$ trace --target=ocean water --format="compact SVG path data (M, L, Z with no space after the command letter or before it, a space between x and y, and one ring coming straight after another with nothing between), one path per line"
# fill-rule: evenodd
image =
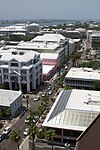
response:
M21 23L36 23L42 26L51 26L55 25L70 24L75 24L77 22L84 22L81 20L69 20L55 19L32 19L34 20L30 19L32 20L0 20L0 26L7 26L16 24Z

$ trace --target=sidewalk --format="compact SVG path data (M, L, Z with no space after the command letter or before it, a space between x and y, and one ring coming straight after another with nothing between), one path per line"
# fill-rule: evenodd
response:
M1 133L3 131L5 127L9 126L11 128L19 119L19 115L17 118L13 118L11 121L10 123L10 121L6 121L6 122L2 128L0 129Z

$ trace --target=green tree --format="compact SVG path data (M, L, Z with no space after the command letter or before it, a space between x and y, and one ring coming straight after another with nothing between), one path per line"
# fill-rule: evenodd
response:
M64 90L65 89L66 90L70 90L74 89L70 86L65 86Z
M70 55L70 57L73 63L73 66L76 66L77 60L79 60L81 56L81 52L76 52L78 53L74 53Z
M19 147L19 142L21 138L20 133L18 130L13 130L13 131L11 135L12 142L13 140L17 145L17 149L20 150Z
M51 129L48 129L46 135L47 135L47 139L50 140L51 140L52 148L52 150L53 150L53 137L56 135L55 130Z
M29 135L32 139L32 150L35 150L35 137L38 133L38 129L36 125L31 125L29 129Z

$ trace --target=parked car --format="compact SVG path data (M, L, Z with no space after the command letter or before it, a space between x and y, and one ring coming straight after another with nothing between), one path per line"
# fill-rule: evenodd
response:
M51 94L53 93L51 89L48 93L49 95L53 95Z
M4 133L0 133L0 142L4 140L5 136L5 134Z
M28 124L29 123L30 117L29 115L27 118L26 116L25 123ZM34 118L32 120L33 124L37 122L36 121Z
M40 98L41 97L37 96L34 98L34 101L38 101Z
M11 128L9 126L7 127L3 130L3 134L7 135L8 134L11 132Z
M46 96L46 92L43 92L42 95L42 97L45 97Z
M31 116L27 116L25 120L25 123L29 123L29 117Z
M29 133L29 128L26 128L23 133L24 136L27 136Z

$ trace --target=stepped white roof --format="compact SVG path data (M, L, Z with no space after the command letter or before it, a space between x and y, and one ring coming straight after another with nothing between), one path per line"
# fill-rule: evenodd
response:
M20 62L23 61L27 61L34 58L35 55L39 55L39 53L34 51L24 50L10 49L8 50L1 50L0 53L0 60L5 61L11 61L9 60L14 59ZM14 51L16 54L15 56L13 53ZM21 56L20 53L23 53Z

